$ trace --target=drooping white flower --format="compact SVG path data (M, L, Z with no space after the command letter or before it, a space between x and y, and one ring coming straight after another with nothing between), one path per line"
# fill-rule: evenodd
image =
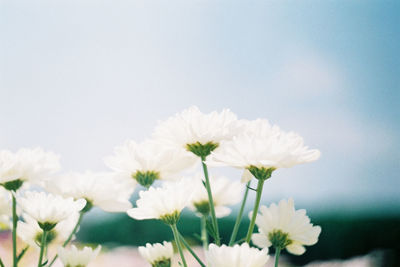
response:
M194 164L194 161L190 154L185 151L169 146L163 145L153 140L148 140L141 143L137 143L133 141L127 141L123 146L115 147L115 154L105 159L105 163L112 169L118 173L127 177L133 178L142 185L148 187L157 179L174 179L178 173Z
M4 228L9 228L11 220L12 213L11 206L11 193L3 188L1 186L0 188L0 230Z
M233 247L229 247L225 245L219 247L214 244L209 244L209 250L205 252L207 261L210 267L264 267L269 258L268 249L258 250L260 249L249 247L248 243L244 243L241 245L234 245Z
M304 245L313 245L318 241L318 237L321 231L321 227L312 225L304 209L299 210L295 210L293 198L288 200L281 200L278 205L272 203L269 207L263 206L260 207L260 212L256 219L256 223L260 232L252 235L252 240L254 244L262 248L272 246L282 249L286 248L291 253L297 255L302 255L305 251Z
M72 245L71 248L69 248L59 247L58 252L58 257L59 255L61 261L65 267L86 267L92 261L97 257L101 249L101 248L100 244L94 251L92 248L88 247L85 246L83 249L79 250L76 246Z
M131 205L129 200L134 190L134 183L132 179L128 179L109 173L95 173L88 171L83 173L72 173L59 176L48 182L46 187L50 192L61 195L65 197L72 197L75 199L86 199L89 206L97 206L102 209L109 212L124 212L133 206Z
M182 181L165 183L159 188L150 187L149 190L139 192L140 197L136 202L137 207L127 211L127 214L131 217L138 220L151 219L159 219L168 224L175 224L178 220L181 212L190 202L194 188L190 182L186 180L180 180Z
M40 148L30 149L23 148L14 153L8 150L4 150L0 151L0 184L4 186L6 189L16 191L21 186L23 182L29 182L38 184L42 184L43 181L49 179L53 173L55 173L60 168L59 159L60 157L51 152L47 152Z
M171 242L168 242L164 241L163 244L159 243L152 244L148 243L144 246L139 246L138 250L141 256L147 260L152 266L162 266L164 267L171 266L171 260L173 256L173 247Z
M18 199L17 203L21 206L22 210L38 222L40 227L43 229L50 230L58 223L66 219L71 216L73 216L84 208L86 204L86 199L81 199L75 200L71 197L65 198L59 195L48 194L43 192L39 192L27 191L24 196Z
M273 170L280 168L288 168L303 163L315 161L319 158L320 152L315 149L309 149L304 144L303 138L294 132L287 132L283 131L276 125L272 126L265 120L256 120L243 124L249 128L241 131L243 133L235 137L231 140L221 142L220 148L212 153L211 157L207 161L207 165L218 166L230 166L247 170L244 176L247 182L250 177L249 172L258 179L264 179L269 178Z
M171 117L157 126L154 133L154 137L164 142L165 144L192 152L198 156L202 156L206 157L209 153L217 147L222 140L230 139L236 134L237 126L237 119L236 115L226 108L219 113L215 111L208 114L203 113L195 106L193 106Z
M240 202L242 197L242 193L244 188L242 183L236 181L232 181L225 177L221 176L215 177L210 175L210 180L211 188L215 210L217 217L223 217L229 215L231 211L231 209L225 206L236 204ZM202 178L204 177L201 173L197 173L192 180L193 184L192 185L195 189L191 203L190 208L195 211L201 216L203 214L208 215L210 211L209 208L209 200L208 196L207 191L203 183L204 179Z
M18 221L17 234L23 241L33 247L40 249L39 245L41 241L42 237L43 231L39 226L37 221L24 213L23 217L24 221ZM72 232L77 222L79 217L78 213L75 213L66 219L58 223L53 229L48 232L46 244L61 244L65 242L68 238Z

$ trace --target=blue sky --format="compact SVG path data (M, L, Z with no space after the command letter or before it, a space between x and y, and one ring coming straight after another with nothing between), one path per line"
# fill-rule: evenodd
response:
M64 171L106 170L101 158L111 153L114 146L129 138L141 140L149 136L157 122L191 105L197 105L205 112L229 107L243 119L267 118L285 129L300 133L310 147L320 149L323 157L317 162L279 171L266 187L263 199L265 203L292 196L302 207L311 206L316 210L333 209L352 211L363 210L387 211L399 209L400 133L400 54L398 50L400 38L400 3L396 1L102 1L0 1L0 147L14 150L24 146L41 146L61 154ZM212 170L239 177L238 171Z

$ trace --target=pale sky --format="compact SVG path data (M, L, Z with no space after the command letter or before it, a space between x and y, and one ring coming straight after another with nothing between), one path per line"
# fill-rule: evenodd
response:
M292 196L301 207L311 206L316 210L334 209L351 211L364 209L382 211L399 210L400 118L400 78L398 49L400 38L399 1L211 1L135 1L107 0L35 1L0 1L0 149L40 146L62 155L63 171L108 170L101 160L127 139L140 141L149 136L157 122L192 105L196 105L205 112L229 108L243 119L265 118L287 130L295 131L303 136L307 145L322 151L320 161L279 171L266 185L263 201L267 203ZM211 170L240 178L239 171Z

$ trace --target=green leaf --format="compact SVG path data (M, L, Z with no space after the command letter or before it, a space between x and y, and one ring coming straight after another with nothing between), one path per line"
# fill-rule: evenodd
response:
M29 248L29 246L26 246L20 253L17 258L17 264L19 262Z
M216 232L212 223L210 220L206 220L206 229L209 235L215 240L217 239L217 237Z

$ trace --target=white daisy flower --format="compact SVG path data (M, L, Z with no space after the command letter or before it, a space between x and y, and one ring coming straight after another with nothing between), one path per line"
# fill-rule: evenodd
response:
M33 247L40 249L40 243L42 239L43 231L39 226L37 221L24 213L23 217L24 221L18 221L17 234L24 242ZM79 213L75 213L66 219L57 224L54 228L47 233L47 237L46 244L61 244L66 241L73 230L77 222L79 217Z
M214 244L209 244L209 250L205 252L207 261L210 267L264 267L269 258L268 249L260 250L256 248L251 248L246 242L241 245L234 245L233 247L229 247L225 245L219 247Z
M72 173L59 176L47 183L46 187L50 192L61 195L65 197L72 197L75 199L86 199L87 205L84 211L88 211L92 206L96 206L108 212L124 212L130 208L133 208L129 200L134 190L134 184L133 180L120 177L110 173L95 173L88 171L83 173Z
M181 212L190 202L194 190L193 185L186 180L180 180L182 181L165 183L159 188L150 187L149 190L139 192L140 197L136 202L137 207L127 211L127 214L131 217L138 220L151 219L159 219L168 224L174 225L178 220Z
M12 214L11 205L11 193L3 188L1 186L0 189L0 230L9 228L10 226Z
M83 249L79 250L76 246L72 245L71 248L69 248L59 247L58 252L58 257L59 255L61 261L65 267L86 267L92 261L97 257L101 249L101 248L100 244L94 251L92 248L88 247L85 246Z
M163 145L153 140L148 140L141 143L137 143L133 141L128 141L122 146L116 147L114 156L111 156L105 159L105 163L112 169L118 173L127 177L133 178L140 184L146 187L151 186L155 180L162 179L174 179L176 174L189 167L195 163L191 155L184 151Z
M279 168L288 168L303 163L315 161L319 158L320 152L315 149L309 149L304 144L303 138L294 132L284 132L277 126L270 126L267 120L257 120L244 124L250 127L241 134L228 141L221 142L220 148L213 153L207 162L208 165L219 166L224 166L226 165L247 170L244 174L245 182L252 178L250 172L256 179L268 179L273 171Z
M219 113L214 111L208 114L203 113L195 106L193 106L171 117L157 126L154 133L154 137L164 142L165 144L192 152L196 155L200 157L209 155L211 151L218 147L219 143L223 140L231 139L236 132L237 128L237 116L229 110L225 109Z
M211 188L214 204L216 215L218 217L222 217L230 215L231 209L225 206L229 205L234 205L240 202L241 200L244 187L240 182L233 182L227 178L222 176L214 177L210 175ZM204 181L202 173L197 173L193 179L191 179L193 183L192 185L195 189L191 202L190 208L198 213L199 216L205 215L208 216L210 211L209 208L209 201L207 191L204 185Z
M18 203L25 212L30 216L37 221L40 227L44 230L50 231L58 223L77 213L83 209L86 204L86 200L82 199L74 200L72 197L68 198L63 198L62 196L50 194L47 194L43 192L39 192L27 191L24 196L18 199Z
M144 246L139 246L138 250L141 256L147 260L153 267L166 267L171 266L171 260L174 254L173 249L172 243L164 241L163 244L159 243L152 244L148 243Z
M8 190L17 191L25 181L38 184L42 184L43 181L47 179L60 168L59 159L60 157L51 152L45 152L42 148L29 149L23 148L14 153L8 150L4 150L0 151L0 184Z
M281 200L278 205L272 203L269 207L263 206L260 207L260 212L256 219L256 223L260 232L252 235L252 240L254 244L262 248L268 247L272 245L276 248L282 249L286 248L288 252L297 255L302 255L305 251L304 245L313 245L318 242L318 237L321 231L321 227L312 225L304 209L299 210L295 210L293 198L288 200Z

